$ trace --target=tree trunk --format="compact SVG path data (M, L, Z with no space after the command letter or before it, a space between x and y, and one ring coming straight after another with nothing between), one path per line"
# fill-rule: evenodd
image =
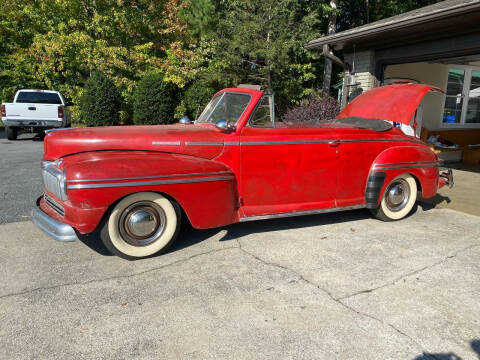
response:
M324 72L323 77L323 85L322 89L325 94L330 94L331 79L332 71L332 62L329 58L325 58ZM335 33L336 23L336 13L332 11L332 13L329 19L328 30L328 35ZM331 8L335 11L337 8L338 0L331 0L330 3Z
M369 0L365 0L366 10L366 17L367 25L370 21L370 18L369 20L370 16L369 5Z

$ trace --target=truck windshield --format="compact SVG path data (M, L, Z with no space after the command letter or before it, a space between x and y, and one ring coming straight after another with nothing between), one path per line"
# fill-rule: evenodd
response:
M51 104L62 104L61 100L58 94L54 93L41 92L31 91L22 91L17 95L16 103L28 103Z
M204 110L196 121L200 123L209 123L214 124L221 120L226 120L229 125L235 125L245 110L250 101L251 97L249 94L224 92L214 97L207 105Z

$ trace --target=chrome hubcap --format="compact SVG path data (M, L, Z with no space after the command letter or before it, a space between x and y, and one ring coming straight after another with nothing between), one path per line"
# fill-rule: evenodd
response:
M145 246L150 244L157 240L162 234L165 228L166 222L166 216L162 208L154 202L146 201L141 201L133 204L126 208L121 214L119 224L119 230L122 237L128 244L135 246Z
M386 195L385 199L387 208L392 211L397 212L403 209L407 204L410 197L410 188L407 182L403 179L397 179L390 184L386 191Z

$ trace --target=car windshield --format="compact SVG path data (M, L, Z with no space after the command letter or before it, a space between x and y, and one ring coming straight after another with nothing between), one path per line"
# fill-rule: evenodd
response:
M200 123L209 123L214 124L221 120L226 120L228 125L235 125L245 110L251 98L250 94L240 93L232 93L224 92L214 97L207 105L202 113L196 121Z

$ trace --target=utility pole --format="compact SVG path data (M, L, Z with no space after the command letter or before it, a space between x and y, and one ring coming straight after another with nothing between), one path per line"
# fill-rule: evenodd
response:
M322 89L325 94L330 94L331 79L332 71L332 62L329 58L325 58L324 72L323 77L323 85ZM336 11L338 3L338 0L330 0L330 6L333 10L329 18L328 31L328 35L332 34L336 32Z

